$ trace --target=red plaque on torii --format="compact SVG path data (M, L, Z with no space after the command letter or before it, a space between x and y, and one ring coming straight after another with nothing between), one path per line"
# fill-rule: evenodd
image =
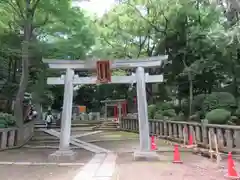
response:
M110 61L106 60L102 61L97 61L97 65L96 63L97 69L97 81L100 83L106 83L111 82L111 76Z

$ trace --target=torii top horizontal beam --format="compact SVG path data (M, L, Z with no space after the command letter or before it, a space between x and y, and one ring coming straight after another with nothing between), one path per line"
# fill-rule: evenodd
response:
M164 61L168 59L168 56L166 55L162 55L164 56L159 56L143 58L135 59L124 59L112 60L111 63L111 69L122 68L126 68L147 67L152 67L161 66ZM49 68L56 69L69 69L67 68L74 69L96 69L96 61L94 60L88 60L84 61L80 60L69 60L51 59L43 59L43 62L48 64L49 66Z
M131 75L133 76L112 76L111 78L111 82L107 83L110 84L129 84L136 83L136 79L135 75ZM75 85L92 84L96 84L97 80L97 77L91 76L93 77L74 77L73 80L73 84ZM163 75L153 75L145 74L145 81L146 83L150 83L163 82ZM64 76L62 77L51 77L47 78L47 84L52 85L60 85L64 84Z

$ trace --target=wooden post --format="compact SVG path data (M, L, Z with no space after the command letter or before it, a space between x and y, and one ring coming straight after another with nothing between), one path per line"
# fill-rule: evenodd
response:
M212 149L212 145L211 134L209 130L208 132L209 146L210 159L212 160L213 159L213 155L214 151Z
M216 153L216 161L218 167L220 165L221 157L219 151L217 137L215 133L214 134L214 138Z
M183 127L183 135L184 139L183 144L184 148L187 144L186 141L187 138L186 137L186 127Z

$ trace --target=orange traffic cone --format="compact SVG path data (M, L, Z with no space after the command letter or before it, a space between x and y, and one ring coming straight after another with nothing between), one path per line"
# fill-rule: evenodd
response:
M176 143L174 146L174 156L173 163L183 163L180 158L180 154L179 151L178 146Z
M226 177L230 179L234 179L232 180L236 179L234 180L240 179L240 178L237 173L235 169L234 161L233 161L231 152L229 152L228 155L228 174L224 177Z
M189 140L188 145L191 146L193 145L193 138L191 132L189 135Z
M197 144L194 145L193 140L193 134L192 136L191 131L189 134L188 145L185 147L190 148L197 147Z
M153 136L151 136L151 150L153 151L157 149L157 147L155 141L155 137Z

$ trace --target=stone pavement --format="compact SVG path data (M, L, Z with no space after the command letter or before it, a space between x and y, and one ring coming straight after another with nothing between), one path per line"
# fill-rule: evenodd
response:
M51 149L35 149L19 148L21 149L16 149L4 151L0 152L0 169L1 179L10 180L72 180L74 177L82 168L93 156L93 154L84 150L77 150L78 155L76 161L71 163L67 162L52 162L48 160L48 155L55 151Z
M183 164L173 164L172 161L173 157L172 153L164 153L159 153L161 161L157 162L142 162L132 161L132 155L124 153L119 155L117 160L115 172L111 180L145 180L149 179L153 180L157 180L165 178L169 180L217 180L215 179L221 180L225 180L224 176L226 172L224 168L218 168L215 163L206 158L197 155L193 155L193 154L189 152L181 153L182 155Z
M158 140L157 143L159 149L167 152L158 152L161 160L158 162L149 162L133 161L132 153L139 147L138 135L136 134L123 132L100 132L102 133L86 136L79 139L89 142L93 142L94 144L113 151L113 153L107 154L96 154L80 149L76 149L78 156L75 162L50 162L47 157L51 153L56 150L52 149L32 149L24 148L0 152L0 170L1 178L7 180L41 180L122 180L158 180L162 178L165 178L177 180L212 180L216 179L220 180L224 179L224 174L226 174L226 161L222 162L220 168L215 166L217 165L208 159L198 155L194 155L190 152L181 152L181 157L184 163L182 164L172 164L173 153L168 151L174 150L172 146L165 144L162 140ZM240 167L240 166L237 162L236 168Z

